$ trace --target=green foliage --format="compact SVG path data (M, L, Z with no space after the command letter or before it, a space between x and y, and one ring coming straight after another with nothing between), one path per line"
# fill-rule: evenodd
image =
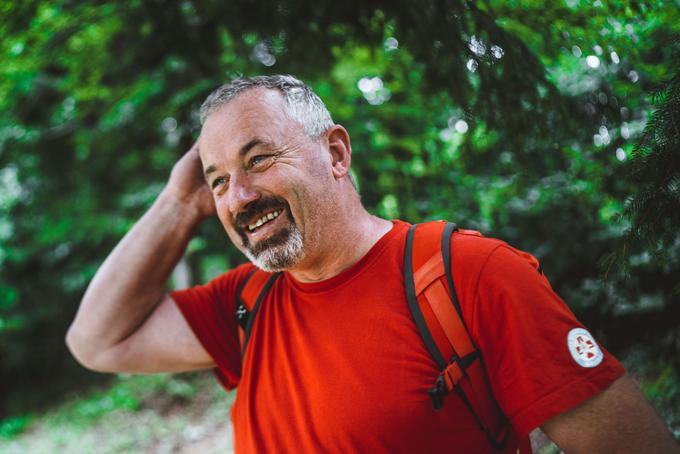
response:
M680 222L680 66L677 62L680 58L680 36L667 45L676 63L677 72L673 77L661 85L651 97L655 108L634 151L634 175L640 185L637 191L628 201L622 214L631 221L631 228L623 246L630 247L630 243L641 243L658 258L677 267L677 262L680 255L680 235L678 229ZM675 289L675 294L680 295L680 283Z
M0 45L0 242L0 376L22 399L4 403L4 412L19 413L48 401L29 391L38 387L52 394L65 383L88 378L66 353L62 339L85 287L108 252L161 191L173 162L190 146L199 131L197 108L211 89L236 74L293 73L308 82L326 101L336 121L346 126L352 137L354 169L366 208L379 215L415 221L444 217L537 254L555 288L612 349L622 351L640 341L666 358L677 358L680 312L672 290L680 278L680 249L667 246L668 260L658 264L647 242L634 238L622 266L611 265L605 282L598 263L626 239L626 229L651 227L647 217L613 220L631 194L651 194L643 203L668 228L678 224L657 189L677 195L677 179L661 179L657 169L677 169L677 145L663 113L645 129L649 108L645 94L665 80L674 80L672 48L662 44L680 33L680 8L668 2L547 2L524 1L337 2L313 4L296 0L269 2L83 2L59 1L1 2ZM228 243L217 221L201 226L185 257L195 280L207 279L244 260ZM120 389L120 395L105 395L82 411L91 416L122 406L132 409L140 400ZM634 143L641 138L649 157L647 168L631 178ZM675 84L663 89L657 112L677 107ZM629 336L631 325L641 337Z
M174 376L166 374L151 376L118 376L112 385L103 390L85 393L76 396L50 410L36 415L11 418L0 422L0 452L7 453L42 452L72 452L125 453L173 451L173 446L189 445L203 437L214 436L221 441L227 442L225 426L228 408L233 399L233 394L225 394L209 372ZM202 452L226 452L227 445L220 451L217 443L209 443L203 450L197 446L193 448Z
M162 399L179 400L191 398L195 393L195 384L179 376L164 374L134 376L126 374L118 376L113 384L102 391L96 391L62 406L58 412L51 416L51 421L55 424L71 424L77 426L85 426L93 423L103 416L115 411L133 412L138 410L151 401ZM0 436L10 437L23 431L34 420L30 414L3 420L0 425Z
M660 374L656 379L644 384L643 390L648 398L655 404L660 407L668 403L675 403L676 405L670 408L675 408L672 421L676 426L680 424L680 415L677 414L677 409L680 402L680 391L679 380L677 374L672 367L665 365Z
M0 421L0 439L4 438L8 439L14 436L23 432L28 426L31 422L33 418L31 415L22 415L13 417Z
M633 372L633 376L640 386L644 394L655 407L668 426L677 441L680 441L680 377L676 368L666 362L650 356L645 349L634 348L624 360L626 367Z
M93 393L86 398L74 401L71 405L66 405L54 420L57 423L90 424L99 418L114 411L135 411L140 409L144 403L158 396L182 399L191 397L195 391L194 386L189 382L179 377L174 377L166 374L136 376L124 375L119 376L114 385L104 391Z

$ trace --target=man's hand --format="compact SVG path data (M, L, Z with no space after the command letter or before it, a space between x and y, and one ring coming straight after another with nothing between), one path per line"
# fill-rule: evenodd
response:
M66 342L74 356L86 367L100 371L119 372L143 372L178 371L209 367L214 363L196 338L174 302L165 292L168 277L182 256L196 226L205 218L216 213L211 193L203 178L198 151L195 144L174 166L168 184L147 212L125 236L102 264L86 291L75 319L67 334Z
M211 191L204 178L203 173L202 165L200 160L197 141L173 167L168 183L164 192L180 201L193 205L198 209L199 216L203 219L215 214L215 206Z

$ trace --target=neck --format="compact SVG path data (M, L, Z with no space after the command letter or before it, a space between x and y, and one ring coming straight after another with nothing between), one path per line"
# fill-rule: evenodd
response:
M318 244L322 247L316 248L320 252L312 256L303 259L301 263L289 270L290 274L297 280L303 282L317 282L334 277L360 260L392 226L391 222L372 215L365 210L357 199L357 205L351 210L345 211L342 217L329 224L333 226L332 231L325 230Z

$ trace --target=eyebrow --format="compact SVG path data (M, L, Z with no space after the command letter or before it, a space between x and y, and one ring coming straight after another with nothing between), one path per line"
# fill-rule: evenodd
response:
M243 146L241 148L239 151L239 156L242 157L246 154L253 148L256 146L261 145L269 145L269 143L262 140L258 138L254 138L247 143Z
M216 166L214 165L209 165L204 171L204 177L207 181L208 179L209 174L217 170Z
M265 145L269 146L273 145L269 142L264 141L258 138L254 138L240 148L238 153L239 157L243 157L245 155L253 148L259 145ZM214 173L217 169L216 165L210 164L204 171L204 178L207 180L210 173Z

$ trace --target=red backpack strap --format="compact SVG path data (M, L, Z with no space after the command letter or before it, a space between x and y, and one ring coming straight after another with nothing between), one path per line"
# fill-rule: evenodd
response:
M456 293L451 270L450 242L454 231L458 230L455 224L436 221L410 227L407 235L404 262L404 282L410 310L426 347L441 370L433 388L428 391L436 411L442 407L444 397L454 390L472 414L494 449L503 449L510 433L510 426L493 397L483 364L480 352L469 335Z
M247 345L257 312L262 302L275 282L281 274L280 272L274 273L267 272L255 267L249 272L237 293L237 302L236 317L238 328L239 341L242 348L242 355L245 355L245 350Z

